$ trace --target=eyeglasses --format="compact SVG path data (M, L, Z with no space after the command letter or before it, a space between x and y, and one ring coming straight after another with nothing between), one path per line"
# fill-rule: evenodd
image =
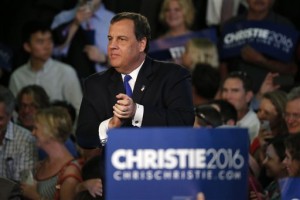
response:
M296 120L300 119L300 113L284 113L283 115L285 119L292 119Z

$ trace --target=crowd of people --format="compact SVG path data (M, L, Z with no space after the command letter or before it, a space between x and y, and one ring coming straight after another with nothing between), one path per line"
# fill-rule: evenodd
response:
M97 0L70 0L56 5L44 2L44 6L32 4L35 11L49 6L49 12L44 13L36 12L36 16L27 16L26 23L20 23L22 30L16 41L11 42L8 35L12 28L0 33L0 178L14 181L19 187L19 195L29 199L104 199L105 183L105 146L109 138L109 129L123 127L166 127L181 126L199 128L208 128L237 127L247 128L249 141L249 199L277 200L281 198L278 180L287 177L300 177L300 88L297 74L300 61L298 36L291 40L292 47L286 51L288 55L270 53L270 49L265 50L252 43L244 43L238 50L224 49L228 42L224 37L236 27L257 28L274 28L279 27L283 34L291 35L299 29L286 18L276 13L279 3L274 0L218 1L210 1L205 3L189 0L146 1L125 10L117 6L117 2ZM149 56L150 41L174 39L209 27L216 29L218 40L214 42L208 38L189 38L180 59L161 61ZM153 7L160 5L150 15L144 7L149 4ZM197 25L200 16L206 21L206 25ZM206 10L205 16L199 15L199 10ZM152 26L162 28L153 32ZM24 172L31 174L24 179ZM118 2L125 5L126 0ZM38 16L45 16L34 20Z

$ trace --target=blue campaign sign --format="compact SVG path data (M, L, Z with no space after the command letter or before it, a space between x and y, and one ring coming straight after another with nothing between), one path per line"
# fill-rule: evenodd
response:
M247 188L248 172L248 151L249 147L248 134L246 129L235 128L205 129L181 128L143 128L123 129L113 129L109 131L109 138L106 148L106 200L195 200L199 193L204 194L205 199L212 200L226 199L235 200L247 199L248 192Z
M263 21L242 21L233 24L229 24L224 26L221 37L220 58L225 59L227 58L240 56L241 48L245 46L245 45L249 45L258 51L269 57L282 61L287 62L292 60L296 46L298 41L299 33L295 28L289 26L277 24L271 22Z
M298 178L294 177L296 178L286 178L279 180L279 182L281 193L281 199L284 200L300 200L300 180L299 176Z
M185 50L185 48L184 47L188 40L192 38L206 38L210 40L215 43L217 43L217 36L216 29L214 28L209 28L199 31L193 32L180 36L176 37L172 37L163 39L159 39L151 41L149 45L149 53L148 55L153 58L161 60L167 60L179 58Z

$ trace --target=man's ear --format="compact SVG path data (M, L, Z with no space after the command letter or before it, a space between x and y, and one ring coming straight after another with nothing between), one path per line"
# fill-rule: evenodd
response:
M148 42L145 36L144 38L142 38L139 42L139 46L140 52L144 52L144 51L146 47L147 42Z
M246 94L246 99L247 103L249 103L253 97L253 95L254 95L252 91L247 91Z
M24 50L28 53L32 52L31 51L31 48L29 44L28 44L26 41L23 45Z

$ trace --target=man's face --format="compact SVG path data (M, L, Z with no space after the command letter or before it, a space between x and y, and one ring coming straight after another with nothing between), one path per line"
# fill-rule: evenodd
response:
M29 42L24 44L24 47L27 52L31 54L32 59L35 59L43 61L47 61L50 57L52 55L53 45L52 36L50 32L46 31L47 32L37 32L31 35L30 41Z
M37 111L37 107L34 103L33 98L32 96L28 94L24 94L21 98L21 101L19 107L19 119L23 126L28 127L26 128L32 129L32 128L34 124L34 115L35 115Z
M252 97L252 92L248 91L249 92L246 92L243 86L243 82L240 79L236 78L230 78L226 79L223 85L221 98L229 102L235 107L238 112L240 111L248 108L248 104Z
M300 97L299 99L291 100L293 101L288 101L285 108L285 119L288 129L289 133L293 134L300 133Z
M263 12L268 12L271 8L274 0L247 0L249 6L249 10L252 11L260 13Z
M108 37L109 42L108 45L108 55L110 62L111 66L115 68L119 72L124 74L129 73L134 69L139 66L141 62L145 56L144 50L146 46L146 37L140 41L138 41L134 33L134 24L132 20L127 19L123 19L123 20L116 22L110 26Z
M11 118L11 114L10 116L6 111L6 105L2 102L0 102L0 134L4 134L6 130L8 124Z

